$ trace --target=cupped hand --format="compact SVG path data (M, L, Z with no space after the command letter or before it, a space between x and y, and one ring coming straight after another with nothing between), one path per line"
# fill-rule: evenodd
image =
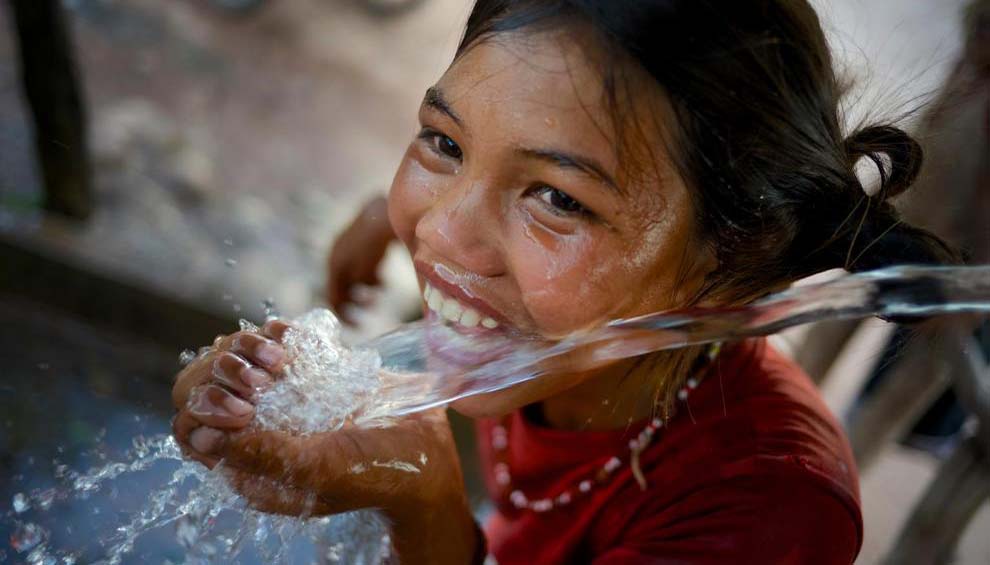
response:
M257 332L242 331L217 339L211 352L197 358L178 374L172 390L172 398L177 414L173 422L173 433L186 454L212 468L219 460L210 453L223 438L223 432L242 430L252 422L259 393L273 384L286 362L286 354L281 342L290 325L276 319L267 323Z
M258 393L275 382L287 361L281 342L290 326L280 320L267 323L259 332L240 332L217 339L213 351L196 359L179 374L173 389L173 401L178 412L172 429L185 454L211 468L221 463L231 485L255 508L267 512L299 516L325 515L363 508L380 508L390 519L392 545L404 563L467 563L481 542L468 505L454 440L443 408L406 416L387 428L360 428L351 426L332 432L298 435L252 427Z

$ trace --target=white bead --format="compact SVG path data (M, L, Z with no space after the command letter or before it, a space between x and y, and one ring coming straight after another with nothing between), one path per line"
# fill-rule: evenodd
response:
M492 444L493 448L499 451L504 450L507 446L507 438L503 436L496 436L492 438Z
M618 469L621 465L621 460L617 457L613 457L604 464L603 468L605 472L610 473Z
M662 427L663 423L661 419L657 418L654 418L651 423L654 428L658 428Z
M688 390L686 389L682 389L678 391L677 396L679 400L684 401L688 398Z
M640 445L639 441L636 439L631 439L629 442L629 449L633 451L635 451L639 449Z
M569 491L565 491L557 497L556 501L558 505L568 505L571 501L571 495Z
M699 384L697 379L695 378L689 378L686 383L689 389L695 389L698 385Z
M589 492L591 489L592 484L590 480L585 480L580 483L578 488L580 492L585 493Z
M505 463L497 463L494 467L494 476L496 483L502 486L507 486L511 482L511 478L508 467Z
M529 504L531 509L537 512L544 512L548 511L552 509L553 505L552 501L548 499L543 499L532 502L534 503Z
M517 508L523 508L527 506L527 499L524 493L518 490L514 490L510 495L510 500L513 505Z

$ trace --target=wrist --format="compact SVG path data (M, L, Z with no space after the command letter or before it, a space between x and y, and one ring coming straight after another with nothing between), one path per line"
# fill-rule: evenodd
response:
M470 564L484 545L484 541L470 511L464 492L427 504L395 510L385 510L391 522L391 536L393 547L401 563Z

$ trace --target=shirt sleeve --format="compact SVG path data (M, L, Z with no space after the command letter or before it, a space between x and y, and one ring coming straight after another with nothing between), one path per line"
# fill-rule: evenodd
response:
M847 565L853 563L861 545L861 521L858 506L849 503L841 493L821 481L798 475L736 478L698 490L676 501L639 509L615 531L623 532L610 546L597 550L592 561L595 565L653 564L765 563L815 565Z

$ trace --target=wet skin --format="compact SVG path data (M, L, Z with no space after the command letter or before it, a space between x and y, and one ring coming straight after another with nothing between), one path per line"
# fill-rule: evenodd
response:
M619 98L631 103L624 109L631 118L617 124L604 101L599 51L581 35L548 34L508 35L479 44L457 60L426 97L419 114L422 131L405 153L389 194L389 216L394 230L412 254L422 283L454 285L498 314L502 332L551 338L610 320L684 305L715 265L707 249L695 239L690 193L667 156L663 125L673 118L660 89L639 68L622 67ZM616 390L616 376L629 370L622 365L589 374L562 374L519 385L505 391L458 401L453 408L470 416L496 416L541 400L548 413L560 412L563 426L586 421L583 413L601 404L603 398L642 397L642 379L626 379L628 391ZM619 422L599 422L600 426L624 425L627 415Z
M411 143L398 170L388 200L388 215L395 232L411 252L423 288L427 282L498 323L496 329L479 325L454 331L493 333L516 338L552 338L609 320L687 304L715 265L710 253L695 237L690 193L666 154L671 113L662 92L640 69L619 63L617 101L624 120L614 124L611 109L603 102L601 66L605 56L588 31L575 28L566 33L505 34L480 43L459 58L428 93L419 114L423 129ZM322 514L370 506L381 508L392 520L392 539L403 562L467 563L477 541L449 428L442 410L411 416L386 429L352 429L303 437L251 429L256 389L276 380L286 357L280 343L286 324L274 321L257 333L243 332L221 339L214 350L180 372L172 394L177 411L173 433L188 455L211 467L223 459L234 484L258 508L289 514ZM651 391L663 380L656 367L640 372L623 363L583 374L560 373L502 391L458 401L453 408L472 416L500 415L539 401L548 425L564 428L613 428L652 412ZM412 461L425 454L430 464L420 474L377 468L359 476L348 473L353 464L372 459ZM283 488L273 490L266 481L277 481Z

